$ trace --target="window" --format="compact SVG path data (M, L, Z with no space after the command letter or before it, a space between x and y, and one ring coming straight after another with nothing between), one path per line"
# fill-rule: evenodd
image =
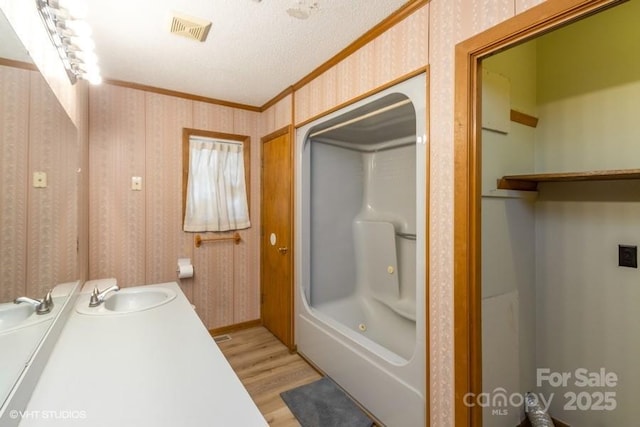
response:
M190 129L183 129L183 230L189 232L225 231L249 228L250 224L248 199L249 189L250 140L248 136L229 134Z

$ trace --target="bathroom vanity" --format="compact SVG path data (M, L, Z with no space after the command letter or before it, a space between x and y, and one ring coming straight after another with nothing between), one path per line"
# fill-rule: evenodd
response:
M69 310L67 319L25 407L13 407L10 400L0 419L0 425L25 427L42 426L45 419L47 426L196 426L267 426L266 422L177 284L171 283L125 288L105 296L104 302L96 307L89 307L90 294L94 287L104 289L112 283L108 280L88 282Z

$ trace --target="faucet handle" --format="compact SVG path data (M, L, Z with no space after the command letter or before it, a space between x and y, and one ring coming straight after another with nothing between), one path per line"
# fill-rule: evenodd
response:
M89 303L89 307L95 307L99 305L100 303L98 296L98 291L97 287L94 287L93 291L92 291Z
M46 305L51 308L52 308L54 304L53 302L52 295L51 296L52 291L50 290L49 289L46 295L42 301Z
M39 314L45 314L50 312L52 307L53 307L53 303L51 295L51 291L49 290L46 295L39 303L36 307L36 313Z

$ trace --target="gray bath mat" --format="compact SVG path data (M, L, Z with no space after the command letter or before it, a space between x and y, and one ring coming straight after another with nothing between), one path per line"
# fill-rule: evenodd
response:
M325 377L312 383L283 392L280 395L299 422L302 427L369 427L373 425L372 421L329 377Z

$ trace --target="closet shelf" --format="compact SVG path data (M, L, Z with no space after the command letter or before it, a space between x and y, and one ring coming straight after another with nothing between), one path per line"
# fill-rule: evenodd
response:
M561 173L528 174L518 175L510 175L497 179L497 188L507 190L533 191L537 191L537 186L539 182L558 182L581 181L625 180L640 179L640 169L625 169L621 170L610 170L581 172Z

